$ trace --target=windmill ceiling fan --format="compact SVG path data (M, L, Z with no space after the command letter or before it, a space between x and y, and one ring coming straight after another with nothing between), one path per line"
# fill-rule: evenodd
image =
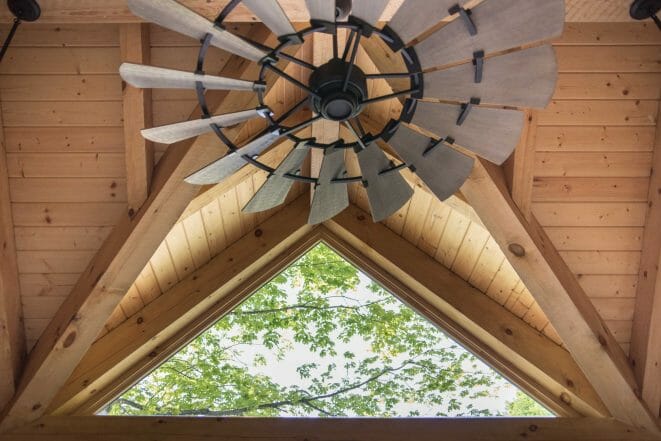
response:
M378 21L390 0L305 0L311 17L310 26L297 33L277 0L231 0L212 22L173 0L127 0L132 13L146 20L201 41L195 73L124 63L119 70L124 81L139 88L184 88L196 91L203 114L201 119L142 130L143 136L151 141L169 144L214 131L229 153L186 178L187 182L198 185L219 183L247 164L269 172L269 178L243 209L251 213L270 209L283 203L294 181L303 181L315 186L309 221L314 224L330 219L349 205L347 184L358 181L365 186L374 222L383 221L406 203L414 192L399 172L405 167L415 172L441 201L453 195L469 176L475 159L459 150L464 149L497 164L502 164L516 148L525 119L518 107L546 107L554 91L557 74L555 55L550 44L530 45L559 36L564 26L564 0L484 0L471 9L464 8L477 0L405 0L386 27L378 28ZM254 82L204 74L203 67L210 45L260 64L261 74ZM243 3L280 39L277 48L266 47L231 33L222 23L239 3ZM355 62L361 39L377 38L385 42L394 57L400 57L407 71L366 75ZM264 104L266 72L270 71L301 88L308 96L279 116ZM242 90L257 94L260 107L229 114L211 115L206 104L205 90ZM404 99L402 113L375 134L365 132L358 117L369 104L391 99ZM316 32L333 35L333 57L318 67L285 52L287 48L302 44ZM266 118L269 127L240 147L231 143L223 129L255 118ZM301 130L323 119L337 123L338 139L326 144L297 136ZM295 142L295 147L275 169L260 162L258 156L283 137ZM408 88L383 96L369 96L369 81L393 78L408 79ZM300 171L311 148L323 150L323 159L318 176L305 176ZM306 85L275 66L282 59L296 63L312 72ZM362 176L347 176L345 150L355 151ZM284 125L287 119L307 106L313 109L313 117L293 126ZM396 165L376 143L386 141L402 160ZM349 143L338 136L342 124L357 138ZM450 21L438 29L438 24L451 15Z

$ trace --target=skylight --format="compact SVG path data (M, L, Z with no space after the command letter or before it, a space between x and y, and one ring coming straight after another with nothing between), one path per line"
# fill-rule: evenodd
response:
M283 416L333 417L356 416L393 417L422 416L517 416L550 415L549 412L439 330L324 244L318 244L189 344L106 407L102 413L116 415Z

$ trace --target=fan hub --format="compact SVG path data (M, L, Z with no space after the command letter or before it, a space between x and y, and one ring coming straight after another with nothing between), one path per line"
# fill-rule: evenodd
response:
M317 96L311 97L314 111L326 119L336 121L344 121L358 116L363 108L362 102L368 97L366 76L360 68L342 60L336 58L317 68L310 78L309 86ZM345 88L346 75L349 74L348 81Z

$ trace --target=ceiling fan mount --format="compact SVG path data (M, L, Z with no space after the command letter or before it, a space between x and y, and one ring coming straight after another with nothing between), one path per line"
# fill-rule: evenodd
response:
M364 73L359 67L339 58L333 58L325 64L317 68L310 77L309 86L315 94L311 99L315 112L330 120L337 121L345 121L358 116L364 108L363 103L368 97L367 79Z

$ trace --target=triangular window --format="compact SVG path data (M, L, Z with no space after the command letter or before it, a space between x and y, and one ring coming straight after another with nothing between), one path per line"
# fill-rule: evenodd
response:
M352 265L325 244L320 243L181 350L106 407L102 413L116 415L287 416L360 416L389 417L412 416L516 416L551 415L548 411Z

